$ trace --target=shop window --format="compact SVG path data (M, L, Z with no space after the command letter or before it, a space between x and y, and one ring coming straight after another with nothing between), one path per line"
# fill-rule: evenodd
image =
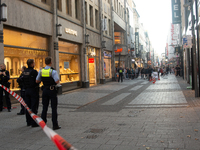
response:
M10 74L11 78L9 82L11 82L11 89L14 90L19 90L18 85L16 81L21 73L20 69L21 71L22 66L27 66L26 62L27 62L28 59L34 59L35 61L35 69L39 72L40 68L45 67L45 59L48 55L48 49L47 45L48 41L46 37L36 35L28 33L6 29L3 30L4 36L4 62L6 65L7 70L11 73Z
M27 64L26 63L28 59L34 59L35 63L35 68L38 72L41 68L45 67L45 59L48 55L48 52L46 51L33 50L16 48L4 47L4 63L6 64L6 68L10 73L10 81L9 81L11 84L10 88L15 91L17 90L21 90L18 88L18 84L16 81L19 76L20 76L21 72L21 70L22 66L26 66L27 68Z
M122 39L122 32L114 32L115 40L115 44L123 44Z
M79 54L79 46L76 44L66 42L62 41L59 41L59 51L61 52L70 53L74 54L72 53L76 54Z
M90 16L90 26L94 27L92 26L94 26L93 17L93 8L90 4L89 8Z
M61 83L65 83L72 82L80 81L80 59L79 46L76 44L66 42L62 41L59 41L59 59L60 75Z
M61 11L62 11L62 0L57 0L57 9Z
M104 51L104 75L106 79L111 78L112 78L111 69L111 56L112 56L111 52Z
M71 4L71 0L66 0L66 13L71 16L72 15L72 11L71 8L72 8Z
M36 49L47 50L47 38L42 36L39 36L27 33L16 31L11 30L7 29L4 29L3 32L5 36L4 37L4 45L9 45L21 47L26 48L32 48Z

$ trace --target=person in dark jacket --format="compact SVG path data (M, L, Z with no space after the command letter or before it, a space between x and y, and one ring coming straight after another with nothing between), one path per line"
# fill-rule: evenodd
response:
M28 106L32 111L34 113L37 115L39 103L39 85L40 84L36 83L36 78L38 74L38 72L34 69L35 65L35 63L33 59L28 59L27 62L28 67L23 73L23 79L22 79L24 83L25 89L25 101ZM27 126L38 127L38 124L32 119L27 110L26 111L26 116Z
M120 68L118 70L119 75L118 82L120 81L120 78L122 83L123 81L123 72L124 72L122 67L120 65Z
M23 73L26 69L26 68L24 65L21 70L22 72L20 76L17 80L18 83L20 88L21 88L21 96L25 102L25 87L22 79L23 77ZM16 114L18 115L24 115L25 113L25 109L23 105L21 103L21 109L19 113Z
M0 84L4 85L5 87L10 88L10 83L8 82L10 78L9 70L8 72L6 69L6 68L5 64L0 64ZM8 111L9 112L11 112L11 103L10 99L9 94L7 91L0 87L0 111L2 111L3 107L3 92L5 93L6 103Z

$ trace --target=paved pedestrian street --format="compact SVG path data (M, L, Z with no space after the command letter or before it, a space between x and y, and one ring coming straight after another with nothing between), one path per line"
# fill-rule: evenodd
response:
M58 108L58 118L59 124L63 128L55 131L75 147L80 150L200 150L200 98L194 98L194 91L187 89L188 84L180 77L176 77L173 75L168 75L168 77L162 78L154 84L143 79L125 80L122 82L111 82L104 85L100 85L86 89L80 89L68 92L58 96L59 101ZM44 133L41 128L32 128L26 126L25 117L16 115L20 108L20 104L13 104L14 108L11 113L4 109L0 114L0 149L5 150L53 150L57 149L48 137ZM48 115L48 120L47 125L52 128L51 117L51 109L49 106ZM39 116L42 110L42 106L40 103L39 112Z

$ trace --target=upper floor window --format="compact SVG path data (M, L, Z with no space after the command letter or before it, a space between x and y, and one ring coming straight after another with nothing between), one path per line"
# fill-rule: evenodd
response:
M79 21L80 17L80 6L79 8L80 4L80 0L75 0L75 15L76 19L78 19Z
M94 26L93 19L93 8L90 4L89 8L90 16L90 26L94 27L92 26Z
M71 4L71 0L66 0L66 13L71 16L72 14L72 9L70 8L72 8Z
M95 23L96 29L99 29L99 14L97 9L95 9Z
M57 9L61 11L62 11L62 0L57 0Z
M48 0L42 0L40 1L46 4L46 1Z

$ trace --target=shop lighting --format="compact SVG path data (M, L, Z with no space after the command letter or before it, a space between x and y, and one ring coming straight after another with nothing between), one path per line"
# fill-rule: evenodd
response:
M60 24L58 24L56 25L57 29L57 36L62 36L62 25Z
M6 22L7 20L7 5L5 3L1 4L1 0L0 1L0 14L1 12L0 18L1 16L0 23L1 21Z

